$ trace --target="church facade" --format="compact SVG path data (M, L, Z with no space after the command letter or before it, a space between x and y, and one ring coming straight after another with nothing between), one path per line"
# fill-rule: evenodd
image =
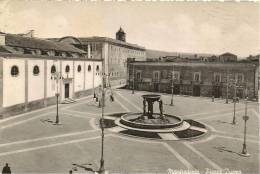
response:
M102 60L93 58L89 59L86 52L71 45L63 43L31 37L23 36L12 34L0 33L0 115L3 117L46 106L51 105L56 103L56 95L59 94L59 102L70 100L91 94L92 94L95 88L102 84L102 73L103 69L102 64Z

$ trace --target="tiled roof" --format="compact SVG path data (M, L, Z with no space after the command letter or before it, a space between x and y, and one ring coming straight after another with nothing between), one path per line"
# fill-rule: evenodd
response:
M28 48L45 50L49 50L64 51L68 52L81 53L81 54L85 53L84 51L77 48L71 45L63 43L47 40L43 39L27 37L17 35L13 34L6 34L5 37L5 42L7 46L18 47Z
M220 55L221 56L237 56L231 53L227 52Z
M140 46L136 44L133 44L129 43L114 39L106 37L92 36L94 37L81 37L65 36L67 37L57 38L50 38L47 40L58 41L62 41L64 39L69 38L78 40L81 42L78 44L88 44L88 42L106 42L114 44L116 44L124 46L133 48L143 50L145 50L145 47Z
M84 42L107 42L121 45L135 48L145 50L145 47L140 46L136 44L133 44L129 43L114 39L106 37L102 37L94 36L92 37L81 37L77 38L84 44Z

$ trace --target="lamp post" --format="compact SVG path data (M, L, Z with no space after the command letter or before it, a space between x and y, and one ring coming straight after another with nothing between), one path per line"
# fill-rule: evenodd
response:
M56 99L56 117L55 124L57 125L61 124L59 118L59 83L62 78L63 78L61 74L61 72L54 72L56 73L52 73L51 78L52 79L56 81L56 95L55 93Z
M171 101L170 106L173 106L173 99L174 85L174 66L172 66L172 74L171 87Z
M132 90L132 94L134 94L134 90L135 86L134 81L135 83L135 75L134 64L132 64L133 68L133 77Z
M101 133L101 154L100 165L99 174L103 174L105 173L104 160L104 130L105 126L104 117L105 98L106 91L105 88L105 82L106 82L105 77L108 76L108 85L106 85L107 86L109 87L111 91L110 99L113 103L114 100L111 87L109 86L111 86L109 82L109 78L110 74L106 75L105 73L102 73L102 88L101 95L102 93L101 102L102 102L101 107L102 108L100 121Z
M104 76L103 74L102 81L102 99L101 97L102 105L101 103L102 110L100 122L101 132L101 153L100 166L99 173L101 174L105 173L104 162L104 125L105 127L104 122L104 113L105 97L104 84L105 78L104 80Z
M236 104L237 100L236 93L237 84L235 80L234 82L234 111L232 124L235 125L236 123Z
M246 128L246 123L249 119L249 116L247 116L247 103L248 97L246 97L245 102L245 115L243 116L244 124L244 138L243 147L242 151L240 155L245 157L249 157L250 155L251 154L247 153L246 144L246 132L247 126Z

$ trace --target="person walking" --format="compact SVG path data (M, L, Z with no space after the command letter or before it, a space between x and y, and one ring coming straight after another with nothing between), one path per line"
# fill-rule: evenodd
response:
M11 170L9 166L8 167L8 163L5 163L7 164L3 167L2 174L11 174Z

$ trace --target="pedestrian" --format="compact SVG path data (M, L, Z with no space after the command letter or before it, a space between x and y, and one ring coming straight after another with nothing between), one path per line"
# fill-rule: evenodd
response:
M8 167L8 163L5 163L7 164L3 167L2 174L11 174L11 170L9 166Z

